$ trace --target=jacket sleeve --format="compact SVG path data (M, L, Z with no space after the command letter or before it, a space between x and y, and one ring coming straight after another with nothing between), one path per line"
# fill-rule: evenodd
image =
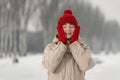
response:
M91 51L89 47L87 47L89 46L84 43L81 43L77 41L76 41L71 44L69 45L71 46L69 46L73 56L80 69L81 70L85 72L86 71L92 68L95 64L95 63L91 55L92 52Z
M62 60L63 57L65 53L67 48L66 45L61 42L59 42L56 44L54 43L48 44L44 51L42 62L43 66L49 71L52 72L56 71L55 70Z

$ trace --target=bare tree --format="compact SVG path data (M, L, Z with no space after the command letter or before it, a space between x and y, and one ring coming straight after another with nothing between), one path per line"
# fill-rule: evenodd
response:
M62 0L61 1L59 0L41 0L40 2L41 16L40 16L43 27L43 34L44 42L44 46L49 42L52 40L53 36L54 36L56 23L55 24L58 14L57 16L59 9L59 5ZM49 1L51 2L48 2Z

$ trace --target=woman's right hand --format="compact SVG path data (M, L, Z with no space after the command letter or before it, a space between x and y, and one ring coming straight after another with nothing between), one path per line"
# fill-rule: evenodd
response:
M58 33L58 37L59 41L63 42L65 45L67 42L66 37L64 31L61 26L58 25L57 28Z

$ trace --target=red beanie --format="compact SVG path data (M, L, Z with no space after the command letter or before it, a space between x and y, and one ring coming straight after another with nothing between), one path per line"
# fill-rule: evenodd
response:
M78 23L76 19L72 13L72 11L68 9L69 10L64 10L64 11L63 15L59 18L58 23L60 26L64 25L65 23L69 23L74 25L75 27L78 26Z

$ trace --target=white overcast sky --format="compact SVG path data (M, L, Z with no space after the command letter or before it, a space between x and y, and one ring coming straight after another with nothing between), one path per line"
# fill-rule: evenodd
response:
M113 20L114 19L118 21L120 25L120 0L86 0L89 1L94 5L92 6L98 6L102 12L105 16L105 17L107 20L111 20L112 19Z

